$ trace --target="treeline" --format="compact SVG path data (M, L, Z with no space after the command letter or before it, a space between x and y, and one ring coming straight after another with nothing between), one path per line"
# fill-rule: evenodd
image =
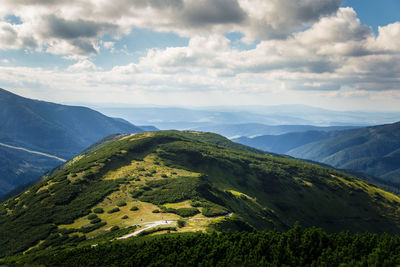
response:
M330 234L316 228L304 229L296 225L294 228L285 233L275 232L245 232L204 234L198 233L174 234L136 238L130 240L115 242L109 244L57 252L53 251L27 258L20 264L30 264L50 266L395 266L400 264L400 237L367 233L361 234L352 234L345 232Z

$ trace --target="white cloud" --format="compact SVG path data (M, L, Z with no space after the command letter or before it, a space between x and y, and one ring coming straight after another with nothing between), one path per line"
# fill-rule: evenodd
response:
M229 77L225 79L184 74L178 75L163 74L122 72L116 68L110 71L99 71L63 72L38 68L14 67L0 67L0 83L8 89L28 97L57 102L73 102L131 104L176 105L219 105L223 104L230 105L234 104L239 105L247 104L272 105L278 103L310 103L328 108L356 109L364 107L375 108L383 107L397 109L400 96L397 91L385 91L381 92L356 90L323 91L310 93L306 91L294 91L286 88L287 81L282 82L278 80L266 80L258 74L242 74L238 77Z
M331 15L337 11L343 0L300 0L296 1L288 0L271 0L267 1L263 0L239 0L240 5L248 16L247 25L243 25L242 30L246 35L246 39L265 38L284 38L294 30L300 30L307 26L311 25L322 17Z
M371 47L375 47L379 50L380 49L387 51L391 51L396 53L400 53L400 22L395 22L397 23L390 24L386 26L382 26L378 28L379 34L377 40L376 38L375 46L373 43Z
M78 62L68 67L67 71L78 72L92 70L97 70L101 69L94 64L94 63L87 59L80 59Z
M37 47L37 43L35 39L31 35L28 28L24 25L17 25L2 21L0 21L0 49L34 49Z
M297 1L287 0L172 0L165 1L157 0L146 1L142 0L119 0L109 1L87 0L56 1L48 0L33 0L27 1L3 0L0 10L0 18L12 14L21 19L22 24L18 25L3 24L1 28L5 38L2 47L9 49L32 48L46 46L49 53L91 55L97 53L96 45L106 33L118 38L130 32L131 28L148 28L158 31L175 32L182 35L191 37L201 34L220 34L237 31L241 31L249 41L258 38L281 38L303 27L311 25L322 17L335 13L343 0L301 0Z
M114 53L115 51L115 42L111 42L110 41L106 42L103 42L103 47L108 50L110 50L111 53Z
M68 60L80 61L88 59L88 57L87 56L77 55L66 55L68 56L64 56L61 58Z
M369 26L361 24L353 8L339 8L341 0L117 0L113 1L83 0L58 1L52 0L3 0L0 10L0 18L12 13L21 19L21 25L0 21L0 49L35 49L62 56L66 59L76 61L64 73L53 70L22 68L1 68L0 80L15 87L28 88L60 88L60 92L70 90L72 96L77 87L87 99L95 99L89 95L96 92L96 99L130 101L129 95L137 100L158 99L160 103L169 95L183 99L186 94L199 96L198 100L205 99L207 94L217 96L225 93L237 99L239 104L242 98L257 103L265 96L275 99L315 98L321 100L322 96L333 98L345 97L351 99L358 97L387 99L386 92L400 91L400 22L380 27L376 36ZM190 38L188 46L148 49L147 54L137 61L121 66L115 66L109 71L102 70L91 61L91 56L106 49L114 52L116 40L136 27L159 31L174 32ZM255 48L247 50L235 49L224 33L239 32L244 35L243 41L250 42L256 38L259 42ZM109 89L117 90L120 96L110 97ZM105 35L117 38L106 42L100 39ZM131 52L124 49L127 55L132 56Z
M165 72L172 73L189 71L192 72L198 72L209 69L217 69L224 68L229 59L223 57L231 52L229 47L230 43L229 39L219 35L211 35L207 37L198 36L191 39L188 47L174 47L163 50L150 49L147 56L141 59L139 66L145 69L150 69L156 72Z
M131 74L140 72L140 71L137 65L133 63L131 63L125 66L115 66L112 70L111 72L113 73L126 74Z
M400 46L393 45L399 42L397 27L400 23L381 27L377 38L370 28L361 24L352 8L340 8L335 15L323 18L307 30L295 33L287 39L281 40L266 40L259 43L254 49L242 51L231 48L229 40L220 35L211 35L207 37L193 37L187 47L176 47L163 50L152 50L139 62L138 67L160 73L199 73L223 79L229 76L238 76L252 73L267 81L272 80L285 81L287 87L298 90L336 90L346 85L355 89L376 90L390 90L399 89L400 69Z

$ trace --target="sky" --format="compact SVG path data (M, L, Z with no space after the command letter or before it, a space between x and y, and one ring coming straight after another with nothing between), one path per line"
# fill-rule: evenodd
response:
M0 7L0 87L27 97L61 103L82 103L106 106L131 105L202 106L301 104L338 110L375 110L379 111L400 110L400 0L155 0L2 0Z

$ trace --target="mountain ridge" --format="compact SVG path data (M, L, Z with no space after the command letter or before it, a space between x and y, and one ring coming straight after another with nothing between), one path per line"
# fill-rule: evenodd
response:
M140 230L140 224L162 220L174 222L164 227L147 230L147 234L170 231L183 232L206 231L210 229L230 229L287 230L297 221L306 226L318 226L330 232L345 230L356 232L362 231L400 233L400 198L377 187L345 174L315 165L286 158L253 153L244 146L238 147L224 137L213 134L197 132L162 131L127 135L114 135L92 147L83 154L79 155L26 191L0 204L0 256L39 252L47 248L61 246L90 246ZM178 221L196 217L188 221L178 228ZM230 213L234 215L224 218L218 217Z
M375 126L358 129L347 130L331 138L307 144L293 149L287 152L288 155L299 158L303 158L317 161L331 165L338 168L347 169L363 172L370 175L376 176L390 182L400 184L400 159L399 155L400 143L400 122Z
M69 106L38 100L34 100L17 95L0 88L0 111L1 125L0 140L11 145L17 144L34 149L43 149L47 152L63 156L71 156L75 153L62 152L58 151L63 144L53 141L46 141L47 138L51 140L53 135L60 135L66 140L72 141L63 141L69 146L83 150L89 144L106 136L102 132L101 128L107 126L113 129L117 129L125 131L134 132L141 131L141 129L127 122L123 122L105 116L99 112L85 107L75 106ZM101 127L97 123L102 123ZM99 121L104 118L104 121Z
M96 111L83 107L62 105L44 101L34 100L17 95L0 88L0 142L10 146L19 147L41 153L50 154L63 159L69 159L79 153L94 142L112 133L127 133L138 132L143 130L126 121L110 118ZM46 172L59 165L59 161L37 154L26 155L27 152L14 150L13 148L2 146L0 158L0 196L21 185L37 179Z
M398 188L400 183L400 141L398 141L400 136L400 122L395 123L349 129L338 131L325 132L321 131L296 132L280 135L268 135L251 138L242 137L233 139L234 141L263 150L272 152L285 154L296 158L314 161L329 165L338 169L350 170L367 174L373 176L390 183L396 183Z
M303 145L330 138L336 136L340 131L305 131L303 132L295 132L287 133L279 135L266 135L258 136L251 138L245 137L241 137L232 139L233 141L267 151L270 151L275 153L286 154L287 152Z

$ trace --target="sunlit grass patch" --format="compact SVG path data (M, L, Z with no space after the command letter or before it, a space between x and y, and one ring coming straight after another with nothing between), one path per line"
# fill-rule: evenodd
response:
M51 186L57 183L58 182L50 181L45 185L41 186L36 192L36 194L37 194L44 190L48 190L50 186Z
M249 199L253 201L255 201L257 200L253 198L248 195L244 194L244 193L233 190L226 190L236 197L241 199L244 200Z
M110 180L125 178L132 180L136 178L151 180L158 179L179 177L180 176L187 176L197 177L201 174L176 168L173 168L166 166L159 160L155 154L149 154L142 160L132 160L130 164L122 167L118 169L109 171L104 175L103 179Z
M297 182L304 186L312 187L313 185L312 183L306 180L296 177L292 178Z
M172 208L176 209L181 208L191 208L192 206L190 204L191 200L188 200L184 201L176 203L166 203L162 206L165 206L167 208Z
M178 228L178 232L196 232L198 231L205 232L208 226L214 219L208 219L208 218L206 219L190 220L186 221L185 226L181 228Z

